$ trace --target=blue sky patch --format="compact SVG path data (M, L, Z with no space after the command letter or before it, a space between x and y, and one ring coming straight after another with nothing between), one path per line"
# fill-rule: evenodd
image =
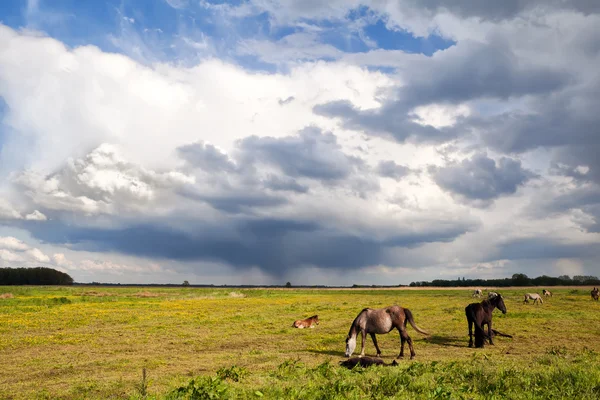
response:
M235 54L241 42L249 39L277 42L294 33L305 32L312 33L316 44L329 45L342 52L351 53L365 52L375 48L430 55L438 50L450 47L455 43L434 34L426 38L416 38L406 31L388 29L384 21L385 16L378 15L364 5L349 11L343 19L296 20L286 25L273 24L273 15L254 7L249 13L238 15L231 12L244 1L212 1L208 2L163 0L116 0L94 1L64 0L59 1L39 0L4 0L0 15L0 21L14 29L25 28L40 30L72 47L93 44L106 51L123 53L141 62L198 62L203 56L213 56L236 61L243 67L273 72L274 66L259 61L260 55L252 56ZM327 60L333 57L325 54L320 59ZM175 8L168 3L183 6Z

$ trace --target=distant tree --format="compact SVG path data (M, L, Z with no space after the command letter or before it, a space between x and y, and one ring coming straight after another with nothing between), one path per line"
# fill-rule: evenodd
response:
M527 275L520 273L515 273L517 274L513 274L512 278L513 282L512 281L513 285L518 286L525 286L530 284L530 280L527 276Z
M184 280L183 284L181 285L186 286L190 286L190 284L188 280Z
M68 274L51 268L39 267L34 268L0 268L0 285L71 285L75 282Z
M288 281L285 286L285 287L290 288L292 287L291 283Z

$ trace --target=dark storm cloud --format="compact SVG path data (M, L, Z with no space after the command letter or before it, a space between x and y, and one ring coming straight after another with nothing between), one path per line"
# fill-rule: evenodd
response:
M210 205L214 208L218 210L230 213L238 213L247 212L254 208L266 208L280 206L289 202L284 196L276 196L267 194L261 191L256 188L252 191L248 191L237 190L229 191L223 194L207 194L203 192L202 188L194 187L187 187L178 191L179 195L198 201L204 202Z
M465 18L472 17L477 17L485 20L496 21L500 21L513 18L525 11L534 9L537 7L546 10L550 9L565 10L573 10L588 14L600 12L600 2L593 0L516 0L491 1L470 0L409 0L410 4L417 8L422 8L432 12L442 12L447 10L454 14Z
M280 177L275 175L271 175L263 181L264 187L276 191L286 191L300 193L306 193L309 191L309 187L304 185L299 184L295 179L287 177Z
M485 154L480 153L457 164L451 164L445 167L435 167L431 169L435 182L444 189L452 193L460 195L467 199L489 201L504 195L514 194L518 188L536 175L523 169L519 160L503 157L496 162Z
M396 164L394 161L388 160L379 162L378 167L377 165L376 171L380 176L385 177L391 178L397 180L399 180L410 173L410 168L402 165Z
M506 259L508 260L531 259L549 259L572 258L584 259L589 258L596 258L600 257L600 248L596 243L584 244L569 244L561 243L553 239L543 238L525 238L521 239L516 239L505 243L498 246L498 250L490 260Z
M541 147L554 149L554 167L552 172L571 176L579 180L600 183L600 117L600 77L595 77L596 81L587 85L579 85L563 92L538 100L532 110L528 112L513 111L486 118L479 117L471 119L464 124L478 131L484 144L502 152L521 153ZM584 174L578 172L579 167L588 167L589 171Z
M280 138L251 136L239 141L239 147L242 152L242 156L245 162L260 163L266 163L278 167L289 177L304 177L326 181L333 181L345 179L359 168L363 163L361 159L346 155L337 142L336 136L330 133L323 133L317 128L304 128L298 135Z
M262 219L241 218L224 220L218 224L196 221L194 230L190 232L190 224L185 231L171 228L157 221L110 229L70 226L57 220L42 224L27 224L27 229L39 240L54 244L68 244L72 249L101 252L116 252L136 256L183 261L218 261L240 268L258 267L273 275L282 275L291 269L307 265L314 265L323 268L353 269L375 265L386 261L392 264L398 260L386 259L386 250L395 247L413 248L428 242L448 242L476 227L471 223L461 222L433 226L424 231L406 231L381 239L377 239L367 234L361 235L348 233L325 227L317 222L267 218Z
M342 126L347 129L363 131L369 134L373 134L392 137L399 142L404 142L408 140L412 140L416 142L424 142L439 143L448 141L456 138L458 134L457 130L453 128L436 128L432 126L424 126L411 121L405 110L401 111L395 109L396 104L384 105L382 108L374 110L361 110L355 107L349 101L337 101L321 105L315 106L313 110L316 114L328 117L336 117L341 119Z
M198 142L182 146L177 149L178 155L194 167L199 168L208 172L218 172L216 171L233 172L236 170L236 166L229 157L214 146L203 142Z
M542 65L528 65L518 58L506 43L498 39L491 39L488 43L464 42L444 52L432 60L421 60L411 74L408 84L400 89L401 101L411 107L419 105L435 103L454 103L481 98L507 99L513 97L546 93L559 89L569 82L571 78L567 72Z
M470 132L470 126L460 123L455 127L437 129L431 126L424 126L412 122L411 110L418 106L433 104L453 104L480 99L497 99L504 100L530 95L548 94L562 88L573 80L567 72L543 65L529 65L518 59L505 42L494 38L488 43L464 42L429 59L416 61L407 68L406 84L398 89L394 100L386 101L380 108L373 110L359 110L346 101L332 102L316 106L313 111L319 115L341 118L344 128L364 131L368 133L388 134L401 143L409 139L419 142L445 142Z
M579 210L586 214L590 218L580 218L575 220L584 231L597 233L600 232L600 186L592 183L581 186L563 193L557 196L548 196L545 198L534 199L528 208L529 214L538 217L543 217L560 215L566 212L574 210Z

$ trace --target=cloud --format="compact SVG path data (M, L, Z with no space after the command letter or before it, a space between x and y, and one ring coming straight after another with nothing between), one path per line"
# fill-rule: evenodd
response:
M558 185L537 193L532 199L528 207L529 214L542 217L550 215L554 216L568 213L574 222L587 232L594 233L600 233L600 186L594 183L575 184L571 183L564 185Z
M83 158L79 159L69 159L66 165L54 174L45 176L31 171L26 171L16 176L15 181L35 204L51 210L77 211L89 214L106 213L110 214L126 209L135 209L154 202L160 195L160 190L171 189L194 182L194 178L177 171L157 172L140 167L128 162L122 158L114 146L107 144L102 144ZM43 214L34 212L25 218L29 220L44 220Z
M346 101L339 101L315 106L315 112L321 115L340 118L343 126L348 129L379 133L403 142L407 140L445 142L469 133L471 127L460 118L457 125L436 128L431 125L416 123L413 113L417 107L427 105L460 104L464 102L487 99L507 100L528 95L538 95L555 91L565 86L569 81L569 74L564 71L552 69L542 65L524 65L504 42L493 40L487 43L462 42L451 48L435 54L431 60L419 59L409 63L403 78L407 83L399 87L393 95L384 100L379 108L361 110Z
M21 219L22 217L20 213L13 208L13 206L6 201L2 199L0 199L0 220L3 219Z
M566 243L553 239L537 238L522 238L508 241L499 246L496 258L515 260L530 259L564 259L564 258L593 260L598 258L597 243L580 244Z
M46 263L50 262L50 258L40 250L37 248L33 248L24 242L16 238L10 236L6 237L0 237L0 260L10 263L24 264L31 263L37 264L40 263Z
M168 5L175 9L182 9L184 8L188 5L188 1L186 0L164 0Z
M47 218L44 214L37 210L34 210L33 212L24 216L25 220L38 221L45 221L48 219Z
M237 168L227 155L213 145L208 143L199 142L182 146L177 149L179 156L188 162L192 167L199 168L207 172L235 172Z
M354 283L355 277L374 283L462 274L497 276L522 271L540 271L557 260L569 260L588 274L597 269L598 216L596 193L599 180L597 39L600 17L582 2L510 2L503 5L408 0L402 1L303 3L284 1L253 1L239 5L190 2L175 11L164 5L163 11L179 15L175 23L148 18L144 10L116 16L112 41L97 41L88 33L56 41L57 30L41 33L0 27L0 95L4 100L0 138L0 237L24 238L24 250L2 248L3 265L49 265L71 271L77 280L162 281L197 276L211 282L276 282L293 277L294 282ZM404 52L416 43L409 33L452 37L453 46L429 56ZM375 21L381 35L363 35ZM72 48L64 43L97 43ZM359 37L361 54L351 47ZM386 37L404 38L387 44Z
M394 262L386 256L386 249L397 247L415 247L424 243L450 241L474 227L460 222L422 229L406 226L387 237L379 238L365 234L352 234L334 230L316 222L278 219L252 219L247 217L226 222L222 220L217 226L206 222L201 224L202 228L191 232L167 228L165 224L157 225L140 225L117 229L79 228L56 223L46 228L33 228L32 232L38 239L51 242L59 239L68 243L72 249L99 252L115 252L142 257L188 261L221 261L240 269L259 268L275 276L284 276L289 270L309 266L317 266L321 268L355 269L384 262Z
M529 180L535 177L533 173L522 168L520 161L502 156L497 162L490 158L484 153L479 153L460 162L443 167L432 167L431 171L435 181L440 187L469 201L474 200L489 202L501 196L514 194L519 186L523 185Z
M22 213L18 211L6 200L0 199L0 220L4 219L7 220L20 220L22 219L34 221L44 221L48 219L43 213L38 210L34 210L28 214L22 215Z
M0 248L8 250L17 251L24 251L30 249L28 248L30 247L20 240L13 237L0 237Z
M398 180L410 173L410 168L405 166L396 164L395 162L390 160L380 161L377 167L377 172L380 176L385 177L391 178L397 180Z
M320 115L330 117L336 117L340 119L343 128L361 131L371 135L377 135L395 140L401 143L409 141L420 143L441 143L455 139L458 135L457 131L451 127L436 128L430 125L424 125L412 121L410 116L398 112L387 107L383 107L376 109L360 110L348 101L342 100L321 105L315 106L314 112Z
M290 136L282 138L257 137L253 136L243 139L240 144L245 162L266 163L278 168L289 177L303 177L328 181L334 181L346 178L361 167L362 160L345 154L338 143L336 136L329 132L323 133L319 128L309 127L299 132L298 136Z

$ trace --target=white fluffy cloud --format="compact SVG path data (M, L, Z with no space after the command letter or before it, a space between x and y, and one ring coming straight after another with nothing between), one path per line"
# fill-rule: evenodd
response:
M9 236L3 237L0 236L0 260L11 263L18 263L16 265L34 263L34 264L45 263L50 263L50 257L43 253L40 249L33 247L33 248L24 242L14 237Z

